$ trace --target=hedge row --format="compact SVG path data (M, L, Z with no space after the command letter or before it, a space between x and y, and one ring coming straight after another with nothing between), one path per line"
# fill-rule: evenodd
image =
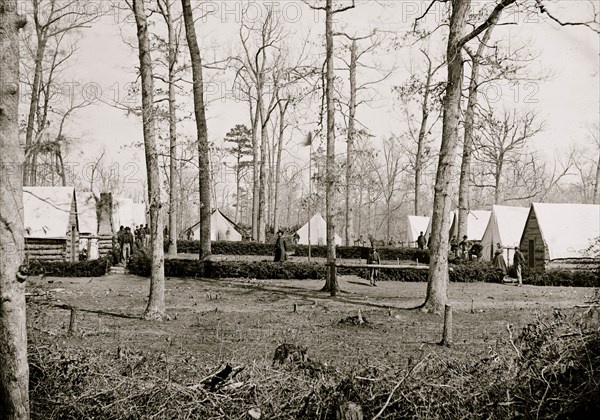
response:
M300 263L293 262L277 263L269 261L207 261L176 259L165 259L165 277L191 277L219 279L224 278L286 279L324 279L326 274L326 266L322 264L304 262ZM502 276L498 270L485 263L475 263L453 268L450 272L450 280L454 282L501 282ZM428 270L409 268L403 269L380 269L380 280L411 282L427 282ZM150 260L147 253L141 251L135 253L129 261L128 268L131 273L142 276L150 276ZM337 269L340 275L357 275L363 278L368 278L368 269L345 267Z
M429 264L429 252L426 250L421 250L417 248L380 247L377 250L382 260L401 260L418 261L425 264ZM369 247L351 246L338 246L336 249L336 257L346 259L366 259L369 252ZM317 246L311 246L311 255L315 257L327 257L327 247L322 245ZM297 245L295 248L295 256L308 256L308 245Z
M274 246L271 242L266 244L246 241L235 242L231 241L217 241L211 243L211 250L213 254L220 255L260 255L271 256L274 252ZM381 247L378 251L382 260L404 260L417 261L427 264L429 263L429 251L414 248ZM336 251L337 257L345 259L366 259L369 251L369 247L351 246L337 246ZM178 253L199 253L199 241L195 240L180 240L177 244ZM308 256L308 245L288 245L288 249L294 252L295 256ZM315 245L311 247L311 257L327 257L327 248L323 245Z
M220 279L225 278L286 279L324 279L326 275L326 266L322 264L304 262L300 263L294 262L277 263L269 261L207 261L176 259L165 259L165 276L172 277L191 277ZM523 274L524 284L540 286L600 287L600 270L586 271L549 270L545 272L535 271L530 271L526 269ZM452 265L449 274L450 281L465 283L477 282L500 283L504 275L496 268L485 262L471 262ZM399 269L385 269L380 269L379 279L385 281L420 282L426 282L428 277L428 270L411 268ZM150 258L145 252L136 252L130 260L128 267L133 274L144 276L150 276ZM363 278L368 278L368 269L360 268L344 267L337 270L340 275L357 275Z
M213 254L222 255L273 255L274 249L274 245L272 244L261 243L246 241L235 242L231 241L213 241L211 244L211 250ZM200 249L200 242L197 240L178 240L177 245L177 253L189 253L198 254ZM165 242L165 250L167 249L167 245Z
M525 268L523 275L523 279L524 283L539 286L554 286L577 287L600 287L600 268L596 268L595 270L584 270L572 271L561 269L555 269L543 271L541 270L532 270Z
M28 265L29 275L39 275L44 274L48 276L63 277L99 277L105 275L110 269L112 261L108 258L101 258L101 259L73 262L51 262L36 260L31 260Z
M286 262L281 264L269 261L207 261L176 259L165 259L165 277L190 277L219 279L224 278L284 279L320 279L325 277L326 270L324 265L320 264ZM148 255L141 251L135 253L130 259L127 267L131 273L142 276L150 276L150 260Z

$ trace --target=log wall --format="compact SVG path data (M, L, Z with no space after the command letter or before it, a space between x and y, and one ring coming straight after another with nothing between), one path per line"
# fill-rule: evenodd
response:
M26 255L29 260L58 261L69 261L67 250L67 239L25 239L25 251Z
M538 269L545 269L549 258L547 247L543 239L540 227L533 209L533 207L529 213L521 240L520 245L520 249L525 258L525 264L529 266L529 241L534 240L534 267Z

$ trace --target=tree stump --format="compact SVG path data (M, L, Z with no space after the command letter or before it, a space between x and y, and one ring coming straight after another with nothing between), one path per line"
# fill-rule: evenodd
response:
M452 343L452 305L445 305L444 321L443 336L441 344L449 347Z
M347 401L342 401L337 405L336 410L336 420L363 420L363 416L362 407L355 403Z
M70 319L68 333L71 337L77 333L76 318L76 310L75 308L71 308Z

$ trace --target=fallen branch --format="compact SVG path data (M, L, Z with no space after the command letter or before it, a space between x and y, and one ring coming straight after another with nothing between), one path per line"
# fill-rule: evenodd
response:
M429 358L430 354L428 354L416 364L411 369L395 386L392 390L387 399L385 403L378 413L374 416L372 420L375 420L380 417L385 410L388 406L391 400L394 393L409 376Z

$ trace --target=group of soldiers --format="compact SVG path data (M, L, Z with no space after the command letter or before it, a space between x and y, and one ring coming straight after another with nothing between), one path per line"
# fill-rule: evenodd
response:
M119 262L126 262L133 252L134 248L140 249L149 245L150 239L150 230L147 224L145 225L140 225L132 232L129 226L125 227L121 226L116 236L119 249Z
M475 242L471 243L468 239L467 235L464 235L462 241L458 242L456 236L452 236L450 243L450 250L451 254L460 259L465 260L480 260L482 257L483 248L479 242Z

